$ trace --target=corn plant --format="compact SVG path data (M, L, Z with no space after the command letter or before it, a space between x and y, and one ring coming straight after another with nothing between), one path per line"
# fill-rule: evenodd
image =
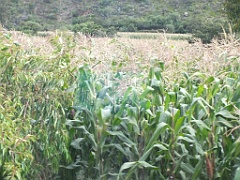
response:
M89 59L79 59L76 55L76 41L75 37L56 34L51 40L52 45L55 49L51 56L38 55L37 50L27 51L20 44L13 41L10 36L0 34L0 132L2 137L0 143L0 179L128 179L197 179L239 179L239 164L240 102L240 69L238 56L224 59L226 66L222 67L213 75L192 68L175 79L167 77L165 64L157 59L153 61L150 67L138 66L143 72L139 75L127 71L128 55L124 59L124 65L114 60L111 67L113 71L93 72L98 63L91 67ZM124 48L119 45L128 54L131 50L128 46ZM180 65L176 59L176 69ZM82 64L78 69L77 63ZM130 79L134 79L132 85ZM147 68L149 74L145 73ZM129 82L125 83L126 78Z
M232 179L239 163L239 154L238 150L239 140L239 79L238 67L234 67L222 78L221 73L216 77L201 73L185 74L185 79L170 86L166 86L166 80L162 75L165 66L161 63L156 67L150 68L148 77L143 81L142 85L128 88L123 96L118 95L113 87L106 87L103 81L99 80L89 68L83 66L79 71L79 85L76 91L75 117L67 122L73 140L71 144L73 148L77 161L66 168L76 169L82 177L97 179L201 179Z

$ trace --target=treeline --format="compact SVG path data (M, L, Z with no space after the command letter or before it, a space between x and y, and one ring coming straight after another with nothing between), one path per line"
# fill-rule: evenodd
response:
M49 0L35 1L18 0L6 1L0 0L0 22L5 28L10 29L19 30L29 34L35 34L39 31L47 31L56 29L69 30L76 32L82 32L90 35L99 36L110 36L114 34L118 31L123 32L132 32L141 31L162 30L171 33L186 33L197 34L198 37L205 36L204 42L209 42L209 40L221 31L226 19L222 13L223 2L215 1L207 2L203 1L181 0L179 1L171 0L167 2L163 1L143 0L122 1L102 0L96 2L90 1L68 0L61 0L55 1Z
M172 12L165 16L159 15L149 15L144 17L140 17L136 18L128 17L112 19L110 24L108 21L103 21L98 17L91 15L87 17L78 17L73 19L72 24L72 30L75 32L82 31L80 32L86 33L97 36L102 36L103 34L110 35L114 34L115 31L126 32L151 31L155 30L156 32L179 33L183 33L181 34L190 33L197 37L201 38L204 43L209 43L213 37L218 36L222 32L222 28L226 26L226 18L208 18L207 20L201 17L197 16L192 17L186 12L184 16L176 12Z

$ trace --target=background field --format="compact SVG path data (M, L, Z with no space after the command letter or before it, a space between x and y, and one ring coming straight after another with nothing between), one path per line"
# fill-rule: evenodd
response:
M231 35L220 41L217 40L210 44L206 45L202 44L198 39L194 44L189 44L187 40L192 35L184 34L152 33L119 33L113 38L92 38L84 36L80 33L75 36L71 33L65 32L56 32L58 31L49 33L47 37L30 36L30 37L18 32L11 33L15 41L20 43L25 50L36 50L36 53L39 53L43 55L51 55L54 51L55 48L51 41L55 36L59 36L63 40L67 35L70 41L74 39L75 43L71 42L75 49L70 53L73 57L73 62L78 61L79 65L85 61L89 63L98 64L94 67L98 71L106 71L111 70L113 62L117 66L121 64L119 71L123 70L135 72L142 71L140 67L151 65L151 62L156 60L164 62L166 66L165 70L169 77L176 78L184 71L191 71L192 68L211 75L217 74L223 67L227 65L227 59L239 56L240 51L238 41ZM67 49L68 42L65 42L63 49Z

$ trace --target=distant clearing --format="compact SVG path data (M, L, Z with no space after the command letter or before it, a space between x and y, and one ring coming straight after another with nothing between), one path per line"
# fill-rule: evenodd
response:
M189 40L192 36L193 35L187 34L181 34L165 33L160 32L158 33L142 32L118 32L117 35L118 37L122 37L134 39L150 39L165 38L175 40Z

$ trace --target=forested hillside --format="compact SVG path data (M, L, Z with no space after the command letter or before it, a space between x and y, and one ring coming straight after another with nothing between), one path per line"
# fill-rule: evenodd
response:
M69 29L75 31L85 28L85 31L91 27L91 29L114 29L120 31L136 31L141 30L164 29L169 32L184 33L192 32L198 23L208 24L212 27L212 22L217 22L222 23L225 19L222 12L223 6L223 0L201 0L197 1L193 0L123 0L97 0L43 0L0 0L0 21L3 26L8 29L12 29L30 31L61 29Z
M159 180L240 180L240 33L240 0L234 0L89 0L0 0L0 171L0 180Z

